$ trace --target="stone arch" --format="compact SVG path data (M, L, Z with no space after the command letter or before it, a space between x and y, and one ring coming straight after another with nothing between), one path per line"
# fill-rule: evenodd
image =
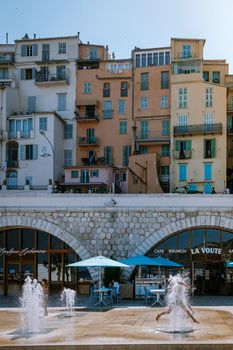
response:
M10 215L5 216L0 216L0 229L11 227L23 227L41 230L46 232L60 239L70 246L80 257L83 260L91 257L87 249L69 232L61 229L58 225L41 218L34 217L30 216Z
M163 227L155 231L143 241L139 244L135 250L132 255L145 255L150 248L163 239L179 231L187 229L202 227L217 227L221 229L233 230L233 218L224 216L210 215L199 215L190 217L185 217L175 222L171 222ZM132 269L129 270L125 269L125 277L129 278L132 272Z

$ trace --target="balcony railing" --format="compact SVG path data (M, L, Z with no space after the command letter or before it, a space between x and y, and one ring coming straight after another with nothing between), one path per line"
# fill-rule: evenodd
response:
M31 131L8 131L7 135L7 139L18 139L33 138L34 136L34 130L29 130Z
M80 146L93 145L98 145L99 143L99 139L97 137L93 136L91 137L80 137L78 138L78 142Z
M68 75L66 71L63 72L55 74L49 74L51 73L45 74L43 74L39 72L36 73L35 78L35 82L38 83L50 83L64 82L68 83L69 82L68 77Z
M7 160L7 168L18 168L18 161L16 160Z
M91 121L99 121L99 115L96 113L88 113L84 115L78 115L76 118L77 121L83 122L88 121L86 122Z
M228 134L233 134L233 126L231 126L227 128Z
M1 54L0 57L0 63L13 63L15 59L14 60L14 55L6 54Z
M170 140L170 134L168 133L162 134L162 132L146 132L148 133L138 132L136 136L136 142L152 142L165 141Z
M173 158L176 159L190 159L192 155L192 151L190 150L186 150L182 151L173 151Z
M194 59L198 58L196 53L191 52L189 53L188 53L181 52L177 53L174 57L175 60L182 59Z
M164 183L169 183L170 178L169 175L161 175L160 178L161 182Z
M229 104L227 104L227 110L228 112L232 112L233 110L233 103Z
M222 125L221 123L218 123L214 124L204 124L190 125L178 126L174 126L174 136L187 135L203 134L207 134L222 133Z

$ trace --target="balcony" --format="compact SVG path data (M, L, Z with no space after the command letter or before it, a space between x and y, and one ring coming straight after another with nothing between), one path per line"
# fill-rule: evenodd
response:
M192 151L190 150L185 150L181 151L173 151L173 158L176 159L190 159L192 155Z
M27 139L34 138L34 130L29 130L31 131L8 131L6 136L8 140L23 139Z
M99 139L97 137L93 136L91 137L80 137L78 138L78 142L79 146L90 146L90 145L94 146L98 146L99 144Z
M55 85L68 85L69 83L68 75L66 71L63 72L55 74L53 74L47 73L49 74L43 74L39 72L36 73L35 78L35 83L38 85L46 86Z
M144 133L140 132L136 134L136 139L135 141L139 143L143 142L144 143L158 142L169 141L170 139L170 134L167 134L163 135L162 132L150 132Z
M218 123L214 124L204 124L190 125L178 126L174 126L174 136L184 136L188 135L215 134L222 134L222 125L221 123Z
M18 168L18 161L16 160L7 160L7 168Z
M11 85L11 84L13 80L13 76L12 72L8 72L10 71L4 69L3 71L0 71L0 83L6 85Z
M192 52L186 53L182 52L178 52L175 56L174 54L173 62L175 60L180 60L195 59L200 58L196 56L198 55L197 54Z
M0 54L0 64L8 64L12 63L13 64L15 60L14 55L8 54Z
M99 120L99 115L96 113L87 113L83 115L77 115L76 120L79 122L94 122L92 121L98 122Z
M105 165L105 158L103 157L96 157L98 158L94 158L93 160L89 158L81 158L81 160L84 166L100 165Z

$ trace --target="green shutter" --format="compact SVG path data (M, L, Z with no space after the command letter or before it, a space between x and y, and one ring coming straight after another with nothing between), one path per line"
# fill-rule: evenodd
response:
M21 56L24 57L27 55L27 46L25 45L21 45Z
M191 151L192 147L192 141L191 140L187 140L186 143L186 149L187 151Z
M206 158L206 139L204 139L204 151L203 158Z
M175 151L180 151L180 142L181 141L177 140L175 142Z
M211 154L213 158L216 156L216 139L212 139L211 142Z

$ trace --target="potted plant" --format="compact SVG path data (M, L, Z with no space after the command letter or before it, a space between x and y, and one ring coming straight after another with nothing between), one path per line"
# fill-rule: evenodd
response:
M28 179L27 178L25 182L24 189L25 191L29 191L30 189L30 183Z

